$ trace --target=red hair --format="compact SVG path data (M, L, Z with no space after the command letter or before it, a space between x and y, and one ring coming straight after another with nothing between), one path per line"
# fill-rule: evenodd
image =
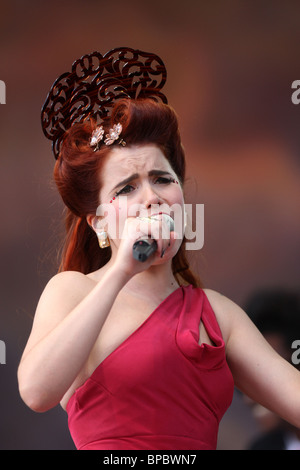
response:
M101 169L110 151L110 147L105 145L101 146L99 151L94 151L90 144L91 134L97 124L91 120L80 124L74 124L66 134L54 170L54 178L62 198L67 208L66 221L66 235L62 249L59 271L74 270L87 274L100 268L108 262L111 256L111 248L100 249L98 243L97 236L88 224L86 218L90 214L96 214L97 207L100 203L99 196L101 185ZM116 123L122 123L122 138L128 145L152 143L157 145L163 152L182 184L185 176L185 158L178 128L178 120L174 111L170 106L156 102L151 99L137 100L124 99L116 102L109 121L104 124L106 132ZM190 269L185 254L185 238L172 263L173 272L179 282L184 281L189 284L199 286L200 282Z

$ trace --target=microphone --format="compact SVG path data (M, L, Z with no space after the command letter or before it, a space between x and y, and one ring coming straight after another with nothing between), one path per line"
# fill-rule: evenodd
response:
M141 262L145 262L157 249L157 244L156 240L146 237L148 238L142 238L136 241L133 245L133 258ZM166 214L162 214L162 219L166 222L168 226L170 231L174 231L174 220L170 216ZM153 217L143 218L140 220L147 220L151 223L151 220L158 220L154 215Z

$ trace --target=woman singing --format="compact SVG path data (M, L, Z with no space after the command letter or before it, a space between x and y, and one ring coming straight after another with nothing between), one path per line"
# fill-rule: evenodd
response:
M234 385L254 400L275 412L294 425L300 427L300 373L273 351L240 307L217 292L203 288L188 266L185 255L184 218L184 195L185 161L176 114L168 105L147 97L125 98L114 101L110 116L99 123L90 118L73 124L64 132L54 170L56 184L67 209L67 232L59 273L49 281L38 303L31 333L20 363L18 374L20 393L26 404L35 411L43 412L59 404L67 411L70 431L77 449L216 449L219 421L231 403ZM145 240L154 250L143 262L133 255L133 246Z

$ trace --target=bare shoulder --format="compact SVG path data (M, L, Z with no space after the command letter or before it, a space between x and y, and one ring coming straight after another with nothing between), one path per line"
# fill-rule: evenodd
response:
M233 301L224 295L214 290L205 288L203 290L205 293L210 303L214 305L218 310L223 311L227 311L227 313L232 312L234 308L235 309L239 309L241 310L239 306Z
M226 345L231 334L234 324L240 320L246 315L242 308L238 306L235 302L231 300L227 297L220 293L211 289L203 289L214 312L221 330Z
M67 271L55 275L49 280L44 289L38 303L35 313L31 332L23 354L23 358L31 348L43 337L65 318L88 294L92 290L96 283L87 276L79 272L71 271Z
M96 284L96 282L88 276L76 271L66 271L57 274L50 279L45 288L41 296L37 307L36 316L47 312L47 311L59 316L63 316L69 312L73 308L91 291ZM55 308L55 313L54 313L53 308Z
M75 295L80 295L90 289L95 285L95 281L89 276L77 271L65 271L55 275L50 279L45 288L43 294L51 293L52 294L56 292L58 293L63 292L71 292Z
M73 284L74 282L79 285L83 283L87 283L92 280L89 276L77 271L65 271L57 274L52 277L49 281L46 287L49 286L55 285L57 288L60 284L61 285L67 286L69 284Z

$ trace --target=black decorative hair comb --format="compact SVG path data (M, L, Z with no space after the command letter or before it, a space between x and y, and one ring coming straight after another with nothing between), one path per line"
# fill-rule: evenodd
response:
M92 118L98 123L106 119L116 100L123 98L135 99L142 98L150 98L167 104L167 97L160 92L166 81L166 69L163 62L157 55L125 47L111 50L102 56L98 51L83 56L73 63L71 72L67 72L59 76L52 85L42 109L41 119L43 131L46 137L52 141L52 149L57 160L64 134L73 124Z

